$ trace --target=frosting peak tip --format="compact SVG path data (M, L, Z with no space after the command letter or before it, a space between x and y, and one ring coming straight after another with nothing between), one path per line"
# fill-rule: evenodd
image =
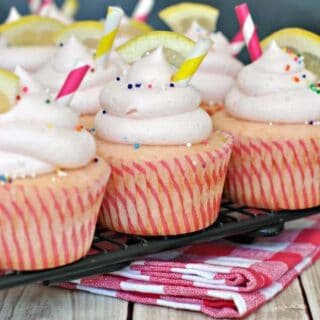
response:
M140 60L134 63L130 69L127 74L127 78L128 82L132 82L149 83L158 86L164 85L169 83L172 75L174 71L170 64L167 62L162 45L152 52L146 55Z
M5 19L5 23L13 22L14 21L18 20L21 16L17 9L16 8L12 6L10 9L9 13L6 20Z
M20 86L23 87L27 87L28 89L28 93L37 93L45 91L41 84L32 77L30 73L29 73L23 68L19 65L17 66L16 67L14 72L20 79Z

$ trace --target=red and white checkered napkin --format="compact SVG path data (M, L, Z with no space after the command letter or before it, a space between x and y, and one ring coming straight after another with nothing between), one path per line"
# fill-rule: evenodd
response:
M103 295L115 297L140 303L158 305L201 312L215 318L235 318L242 317L252 312L285 288L296 276L313 263L320 257L320 218L300 220L287 224L287 230L280 235L272 238L259 238L251 245L237 244L226 241L217 241L190 246L177 250L149 256L144 260L134 262L128 267L119 271L109 274L92 277L65 284L62 287L81 290Z

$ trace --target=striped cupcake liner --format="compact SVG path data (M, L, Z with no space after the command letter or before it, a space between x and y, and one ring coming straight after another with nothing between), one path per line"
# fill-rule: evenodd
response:
M99 221L102 226L124 233L155 236L162 235L174 235L192 232L205 228L213 223L217 218L228 164L231 152L231 143L229 142L223 147L215 151L182 156L168 160L146 161L131 161L111 159L112 173L103 202Z
M108 176L104 175L92 180L84 179L79 181L79 185L67 186L53 183L49 177L46 184L16 182L2 186L0 190L0 269L8 270L40 270L64 265L75 261L86 255L91 245L98 216L100 205L104 194Z
M314 138L310 138L285 140L272 140L243 137L236 137L233 150L229 166L225 189L225 194L231 201L248 206L255 207L278 210L283 209L300 209L314 207L320 205L320 141Z

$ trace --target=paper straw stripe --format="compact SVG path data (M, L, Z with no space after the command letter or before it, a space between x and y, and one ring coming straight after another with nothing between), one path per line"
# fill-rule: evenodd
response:
M41 5L41 2L43 1L39 0L28 0L29 10L30 8L31 13L35 13L38 12L39 9Z
M251 15L248 15L244 22L242 30L245 43L247 43L249 44L254 34L255 30L254 24L252 19Z
M174 75L173 80L175 82L179 82L190 77L191 74L194 74L199 67L204 58L205 58L206 54L203 55L196 58L190 59L184 62L182 66L176 74Z
M242 31L243 35L251 60L254 61L258 59L262 54L262 51L259 40L253 20L249 11L248 5L245 3L235 7L236 14L239 22L240 27Z
M98 47L96 51L96 59L97 59L103 56L107 53L109 53L112 48L114 40L117 34L118 30L118 28L108 34L103 37L100 41L98 45Z
M182 86L186 86L188 84L192 77L198 69L203 60L206 56L209 50L212 45L212 41L209 39L199 39L193 49L174 76L172 77L172 81Z
M231 41L231 49L233 56L237 56L242 50L245 45L245 43L243 35L241 29L234 37Z
M96 59L98 64L104 66L108 59L117 33L119 29L120 23L124 13L122 9L118 7L113 7L108 7L108 11L105 23L104 30L104 35L100 41L97 48L96 53Z
M36 12L39 15L45 15L46 13L46 11L50 5L51 5L53 1L51 0L42 0L40 5Z
M77 12L79 7L79 3L78 0L65 0L63 5L62 7L62 11L65 15L70 17L74 17Z
M56 101L63 105L66 105L70 103L73 97L73 96L80 86L84 78L88 71L89 71L90 67L89 65L86 65L81 61L77 63L75 68L69 73L65 81L56 98Z
M147 20L154 5L154 0L140 0L136 6L133 12L132 17L133 19L138 20L144 22Z

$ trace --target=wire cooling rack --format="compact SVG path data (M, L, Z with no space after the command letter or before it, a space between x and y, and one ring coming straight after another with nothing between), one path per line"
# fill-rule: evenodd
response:
M57 268L43 271L31 272L13 272L0 277L0 289L8 288L21 285L37 282L42 282L46 284L55 284L61 282L68 281L118 270L127 265L132 261L145 255L155 253L196 243L204 242L231 237L236 241L247 242L258 236L274 236L280 233L284 228L285 222L306 217L320 213L320 207L304 210L275 212L266 210L249 208L226 202L222 204L218 220L211 226L203 230L189 234L179 236L165 237L142 237L118 233L103 229L97 229L95 235L90 253L84 258L79 261L72 264Z

